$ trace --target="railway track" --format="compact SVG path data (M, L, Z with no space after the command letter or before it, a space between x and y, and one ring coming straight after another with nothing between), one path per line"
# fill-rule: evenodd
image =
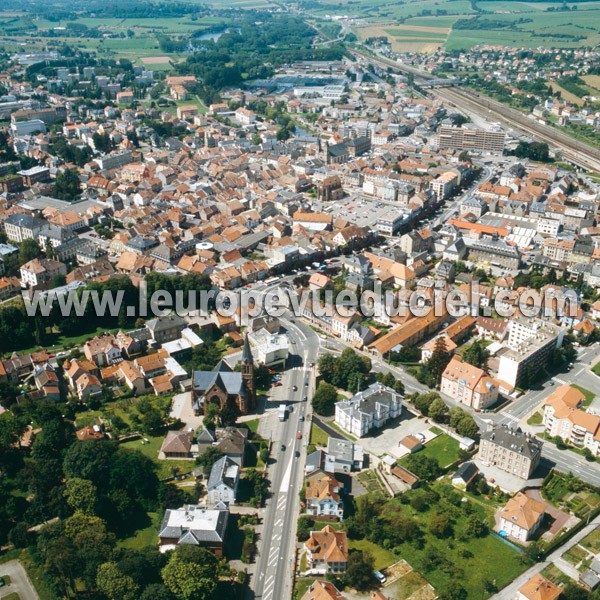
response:
M504 125L546 142L555 150L559 151L562 157L583 169L594 171L600 171L600 150L588 144L578 141L567 134L533 120L520 112L486 96L458 88L442 88L433 91L437 96L459 108L464 108L486 119L491 117ZM368 54L354 50L355 54L383 67L390 67L401 72L414 74L415 80L428 81L436 77L413 67L382 57L374 57Z

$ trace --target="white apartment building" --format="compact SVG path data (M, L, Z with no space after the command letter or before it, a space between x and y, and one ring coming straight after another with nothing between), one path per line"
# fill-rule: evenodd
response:
M555 348L559 348L562 344L565 330L555 324L538 319L528 318L519 315L512 318L509 322L509 332L506 344L509 348L499 355L498 379L510 385L515 388L525 377L526 371L540 368Z
M402 396L391 388L375 382L365 390L357 394L350 399L337 402L335 406L335 423L351 434L359 438L365 435L372 429L378 429L382 427L390 420L399 416L402 410Z

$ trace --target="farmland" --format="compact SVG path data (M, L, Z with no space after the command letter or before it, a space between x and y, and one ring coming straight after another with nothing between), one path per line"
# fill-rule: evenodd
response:
M461 1L432 2L425 0L403 4L389 3L384 6L368 0L358 5L354 3L338 4L325 12L350 15L357 18L359 22L354 29L357 36L363 40L374 35L387 37L395 51L431 51L440 46L444 46L450 50L467 49L475 45L508 45L518 47L533 48L541 46L568 47L594 46L600 43L600 2L594 2L565 5L565 10L558 10L557 4L540 2L482 2L476 6L480 12L475 12L471 4Z
M65 44L87 51L94 51L106 58L126 58L137 64L143 64L146 68L157 71L166 71L171 70L178 57L161 51L159 36L167 36L171 39L179 39L188 40L193 34L197 36L210 27L227 25L227 16L199 15L191 14L178 17L135 18L85 17L51 21L43 17L13 16L4 16L0 15L0 47L12 52L20 50L25 43L29 50L40 49L45 46ZM260 0L251 0L256 6ZM160 59L146 61L145 59Z

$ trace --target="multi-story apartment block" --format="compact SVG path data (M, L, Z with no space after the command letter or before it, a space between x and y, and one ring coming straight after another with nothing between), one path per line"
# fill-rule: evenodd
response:
M445 394L476 410L482 410L494 404L498 397L498 387L495 381L481 369L463 361L458 357L454 357L448 365L442 375L440 391Z
M492 152L503 152L505 141L505 133L502 131L490 131L477 128L473 126L466 126L458 127L446 125L442 125L438 130L438 140L437 145L441 148L451 148L463 150L468 150Z
M588 448L594 455L598 455L600 448L600 417L589 413L581 409L585 398L582 392L575 388L568 385L564 385L559 387L548 397L544 406L544 414L543 423L547 434L553 437L559 436L567 443L578 448Z
M528 318L519 315L514 317L509 321L508 350L499 356L498 379L513 387L517 386L526 378L528 373L534 371L542 365L554 350L562 345L564 334L564 329L550 322L538 319Z
M335 422L346 431L357 437L365 436L371 429L381 428L385 423L401 414L402 408L402 396L391 388L375 382L365 390L357 394L348 400L337 402L335 408Z
M529 479L541 460L542 441L521 431L519 428L513 429L505 425L499 425L481 435L478 457L483 464L493 466L526 480Z

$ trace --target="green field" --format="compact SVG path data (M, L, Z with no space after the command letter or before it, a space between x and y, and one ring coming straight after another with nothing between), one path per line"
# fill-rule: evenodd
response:
M419 454L423 454L436 460L440 466L444 468L458 460L459 456L459 442L447 434L443 434L426 443L422 450L418 451ZM399 464L405 465L409 455L400 459Z
M564 48L588 46L593 47L600 44L600 1L564 5L570 10L559 10L563 5L547 2L503 2L497 1L481 2L475 7L486 14L477 14L472 5L461 0L440 2L429 0L420 0L408 3L388 3L384 6L376 0L367 0L357 5L353 2L341 3L325 0L321 4L327 8L313 10L317 14L350 14L359 16L364 20L355 31L360 38L385 35L390 39L393 49L411 51L421 43L424 51L431 50L431 46L440 43L450 50L467 49L475 45L496 45L534 48L539 46ZM473 28L453 29L447 37L433 29L452 28L458 19L473 19ZM432 28L433 31L418 31L424 27ZM403 25L403 29L397 29L394 24Z

